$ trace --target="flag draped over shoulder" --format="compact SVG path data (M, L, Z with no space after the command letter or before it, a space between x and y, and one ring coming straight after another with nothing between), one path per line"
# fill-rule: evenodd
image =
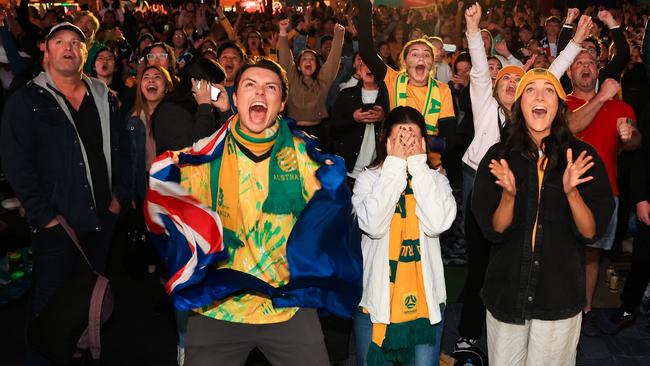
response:
M239 292L253 292L270 297L276 307L311 307L343 317L351 317L360 301L362 289L362 259L360 247L360 235L346 182L346 172L343 159L335 155L321 154L317 147L317 142L302 132L292 128L292 134L303 139L310 158L322 164L327 159L334 161L333 165L322 165L315 173L321 185L299 216L288 239L286 253L290 276L288 284L277 288L252 275L232 269L217 269L217 263L227 259L228 254L223 239L223 227L218 214L195 198L180 185L181 166L207 164L223 154L226 137L230 132L230 121L213 135L197 142L188 150L180 152L167 152L158 157L151 167L149 188L145 199L144 214L153 242L168 270L170 277L165 289L172 297L175 307L180 310L196 309ZM283 121L293 127L292 121Z

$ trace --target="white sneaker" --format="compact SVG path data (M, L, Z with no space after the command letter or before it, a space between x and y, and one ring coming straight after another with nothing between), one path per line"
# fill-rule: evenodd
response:
M456 342L454 346L454 351L456 351L464 349L469 349L473 347L477 342L477 339L466 338L460 337Z
M184 364L185 355L184 348L179 346L177 346L177 360L178 366L183 366Z

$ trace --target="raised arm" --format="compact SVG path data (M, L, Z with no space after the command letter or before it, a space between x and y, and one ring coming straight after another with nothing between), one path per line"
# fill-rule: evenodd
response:
M297 75L293 55L290 49L288 41L287 30L289 26L289 19L283 19L278 23L279 31L279 37L277 46L278 48L278 61L280 64L286 71L290 80L291 80Z
M340 64L345 32L345 28L341 25L337 23L334 28L334 37L332 43L331 49L326 61L323 65L319 73L318 77L321 82L330 83L336 78Z
M368 0L357 0L357 4L359 9L359 23L357 28L359 45L359 53L363 61L368 67L375 77L375 80L384 80L387 70L387 66L376 52L373 39L372 28L372 3Z
M484 108L489 106L492 98L492 81L489 73L489 69L483 41L480 34L479 24L481 20L481 9L480 5L476 4L471 6L465 12L465 16L467 27L466 33L467 37L472 66L470 73L470 97L472 104L472 111L474 115L474 124L476 129L476 122L484 119L479 118Z
M610 12L606 10L598 12L598 18L610 28L610 34L616 49L616 53L603 68L599 75L599 79L601 82L608 78L612 78L618 81L620 80L621 74L628 63L630 56L629 46L625 38L623 31Z
M567 11L567 16L558 36L558 41L557 48L558 54L565 49L571 39L571 36L574 25L574 23L578 18L580 11L576 8L569 8Z
M237 40L235 38L235 32L229 20L225 15L223 11L223 7L219 6L216 10L217 19L223 28L226 33L229 40L233 41Z
M550 66L548 71L550 72L559 79L563 76L566 71L570 66L575 58L582 50L581 46L583 42L588 35L593 23L590 16L583 15L580 19L574 36Z

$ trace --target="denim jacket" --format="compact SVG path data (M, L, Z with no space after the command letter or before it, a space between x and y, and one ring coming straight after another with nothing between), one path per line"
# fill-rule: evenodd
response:
M144 198L146 192L148 181L148 172L145 167L146 153L146 128L139 116L134 116L132 112L128 116L125 126L128 137L127 143L131 162L130 166L129 175L130 180L129 184L131 197L137 204L141 204Z

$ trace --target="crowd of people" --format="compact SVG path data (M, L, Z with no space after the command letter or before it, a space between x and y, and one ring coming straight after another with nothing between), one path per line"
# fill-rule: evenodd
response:
M367 0L319 2L249 12L190 1L168 4L107 0L72 9L12 0L0 13L2 119L0 133L1 168L29 222L34 265L32 317L37 317L80 268L75 236L94 271L103 273L120 230L150 249L141 266L164 280L177 313L179 365L244 365L251 349L258 348L273 365L325 365L348 358L351 333L358 365L430 365L439 363L447 298L440 238L461 216L468 264L456 352L474 349L485 329L490 365L575 365L579 337L602 334L592 311L602 254L634 235L632 265L621 294L622 304L609 321L614 334L635 322L650 276L650 157L646 134L650 125L650 6L626 0L572 7L525 1L436 1L424 8L393 8ZM29 365L53 364L36 344L28 344Z

